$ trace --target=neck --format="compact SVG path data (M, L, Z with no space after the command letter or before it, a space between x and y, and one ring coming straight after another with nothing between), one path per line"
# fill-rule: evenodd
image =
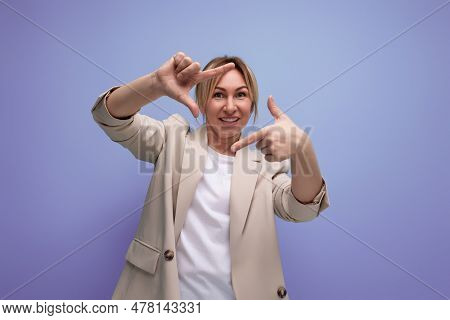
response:
M209 146L216 151L221 154L227 155L230 156L235 156L235 152L231 152L230 148L235 142L239 140L241 135L237 135L229 137L220 137L213 129L208 126L207 125L207 130L208 146Z

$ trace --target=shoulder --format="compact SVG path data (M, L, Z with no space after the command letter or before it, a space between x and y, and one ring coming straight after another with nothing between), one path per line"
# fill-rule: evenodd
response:
M164 126L167 128L180 128L189 129L189 123L181 114L177 113L176 113L174 114L173 114L164 120L163 121Z
M165 141L174 148L182 147L186 138L192 130L189 123L187 119L185 119L180 113L176 113L161 121L164 127L165 135Z
M166 134L167 137L172 136L186 136L189 132L191 130L190 125L187 119L184 118L181 114L177 113L175 113L170 116L162 121Z

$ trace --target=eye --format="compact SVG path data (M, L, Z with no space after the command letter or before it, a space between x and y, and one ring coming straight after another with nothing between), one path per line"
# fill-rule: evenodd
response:
M238 95L238 97L245 97L248 95L244 92L239 92Z
M218 98L220 98L224 95L220 92L217 92L213 94L213 97Z

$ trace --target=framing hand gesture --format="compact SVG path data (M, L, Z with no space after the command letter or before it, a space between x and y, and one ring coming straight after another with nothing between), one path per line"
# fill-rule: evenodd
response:
M235 67L234 63L228 63L222 66L201 72L200 62L193 62L193 60L182 52L178 52L162 65L158 69L155 73L159 84L164 94L174 99L187 106L195 118L199 117L200 110L195 101L190 97L189 92L197 83L223 74Z

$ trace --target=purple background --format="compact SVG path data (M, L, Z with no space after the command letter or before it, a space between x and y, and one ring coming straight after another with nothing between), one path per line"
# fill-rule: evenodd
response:
M276 218L287 288L291 299L444 299L450 296L450 169L450 125L450 4L379 50L375 51L441 5L444 1L406 1L293 1L270 4L265 3L176 1L168 2L135 1L123 3L107 1L8 1L0 4L1 62L1 202L0 244L1 254L0 297L11 299L110 299L125 261L124 255L137 227L140 212L151 176L128 151L110 141L92 119L90 108L99 94L111 86L130 81L155 69L180 49L204 65L214 56L226 54L242 56L254 70L260 85L260 118L256 125L263 126L272 119L266 105L268 95L273 94L280 107L286 109L371 53L367 58L290 110L287 114L300 126L313 126L312 137L324 177L328 183L331 207L319 218L307 223L289 223ZM155 102L171 113L181 113L195 126L187 107L164 97ZM168 114L149 104L142 112L159 119L165 119Z

